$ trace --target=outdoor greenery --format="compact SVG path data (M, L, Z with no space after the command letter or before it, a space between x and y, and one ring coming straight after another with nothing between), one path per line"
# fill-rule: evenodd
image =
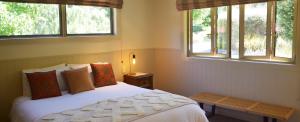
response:
M203 12L199 9L195 9L194 11L193 9L192 16L193 20L197 20L195 21L193 21L193 32L198 32L203 31L203 28L210 28L211 23L211 19L210 15L211 17L210 11L208 12ZM209 10L211 9L206 9Z
M251 4L245 5L245 16L244 27L245 31L244 35L244 39L245 55L248 56L265 56L266 54L266 43L267 23L267 3L257 3L255 4Z
M245 18L244 22L245 26L244 27L245 31L244 38L245 55L257 55L265 55L266 51L266 44L267 22L267 3L258 3L256 4L247 4L245 8ZM283 0L276 2L276 31L277 35L276 42L276 56L285 57L291 58L292 54L292 44L294 33L294 20L295 16L294 11L295 9L294 0ZM192 14L193 20L193 35L195 43L203 41L198 39L204 39L201 37L201 33L211 33L209 29L204 28L211 28L211 15L198 9L197 10L193 10ZM226 33L225 29L227 20L223 17L224 18L218 18L217 23L216 22L218 30L217 35L217 48L222 50L226 49ZM239 25L235 17L232 21L232 34L236 40L238 39L239 29ZM238 15L237 12L233 11L232 15ZM205 41L211 41L210 38L205 38ZM238 51L237 48L233 50ZM208 32L203 32L206 30ZM234 46L235 48L239 46ZM220 14L220 11L217 13ZM233 45L239 45L238 44Z
M86 34L105 33L111 33L110 8L103 7L83 6L69 5L66 7L67 15L67 30L68 34L81 34L88 33Z
M12 36L35 35L60 35L60 25L59 4L35 4L27 3L5 2L0 2L0 36ZM105 33L110 33L111 31L110 8L99 7L83 6L67 5L66 9L67 11L67 26L68 34Z
M278 1L277 4L276 9L277 15L276 13L276 18L277 26L280 28L277 28L277 32L280 37L281 35L283 39L286 40L292 41L293 40L294 22L295 15L294 12L295 9L294 0L286 0L282 1Z
M211 49L211 9L209 8L205 9L197 9L193 10L192 14L193 20L193 52L202 53L209 53Z
M47 35L59 34L59 12L58 5L33 4L20 3L6 2L0 2L0 36L22 35L44 35L49 34Z
M217 53L220 54L225 54L227 53L228 35L227 26L228 16L227 11L228 13L227 9L228 11L227 7L219 7L217 11L217 16L218 14L217 19Z
M276 11L277 12L276 19L276 30L277 32L275 56L282 57L292 58L294 33L294 22L295 18L294 13L295 9L294 0L286 0L284 1L279 1L277 2Z

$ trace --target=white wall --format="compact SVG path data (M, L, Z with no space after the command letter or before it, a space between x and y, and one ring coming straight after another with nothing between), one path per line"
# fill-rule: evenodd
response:
M155 41L156 52L155 55L156 81L155 86L161 89L167 90L188 96L204 91L250 99L297 108L297 112L290 121L293 122L300 122L300 78L299 57L297 60L297 65L286 65L262 63L244 62L239 61L221 60L197 59L189 58L185 57L184 39L183 36L184 32L183 27L183 12L178 12L175 7L176 0L155 0L155 12L152 17L156 19L153 31L156 30ZM236 117L248 120L257 121L260 119L255 116L241 115L243 116L232 115ZM298 33L297 42L299 42L300 38ZM298 32L300 32L300 30L299 23L298 28ZM297 52L300 52L298 47Z

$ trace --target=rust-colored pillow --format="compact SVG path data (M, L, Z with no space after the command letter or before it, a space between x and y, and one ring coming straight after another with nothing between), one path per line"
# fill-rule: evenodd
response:
M88 68L86 67L83 68L70 70L62 72L62 74L69 88L69 93L74 94L86 91L94 90L96 88L93 85L88 72Z
M112 65L110 64L91 64L91 66L93 73L94 81L94 85L97 87L101 87L111 85L116 85L117 83L115 79L114 73L112 67Z
M45 72L40 72L30 73L26 73L27 78L31 89L32 99L33 100L41 99L46 98L61 96L61 91L60 91L56 75L56 71L54 70L55 71Z

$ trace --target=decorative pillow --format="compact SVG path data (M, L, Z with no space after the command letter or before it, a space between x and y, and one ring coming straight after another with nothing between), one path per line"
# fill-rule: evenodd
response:
M88 71L90 75L90 80L91 78L92 82L94 81L91 65L89 64L67 64L67 66L71 69L77 69L81 68L88 67ZM98 62L95 64L105 64L103 63L107 64L109 63L102 62Z
M94 85L97 87L101 87L111 85L116 85L117 83L115 79L114 72L113 73L112 65L110 64L91 64L92 69L93 73L94 81Z
M85 68L75 69L74 69L62 72L62 74L69 88L69 93L74 94L95 89L89 76L88 69L88 67L83 67Z
M26 75L28 79L31 90L32 98L32 100L42 99L44 98L48 98L52 97L61 96L61 92L59 88L58 81L57 83L56 71L54 70L55 71L45 72L40 72L30 73L26 73Z
M63 91L67 90L67 86L64 81L63 77L61 76L61 72L67 70L71 69L65 65L67 64L60 64L58 65L44 68L36 69L23 70L22 72L22 76L23 92L23 96L31 96L31 92L28 80L26 76L26 73L43 72L47 72L51 71L56 70L56 74L59 86L61 91Z

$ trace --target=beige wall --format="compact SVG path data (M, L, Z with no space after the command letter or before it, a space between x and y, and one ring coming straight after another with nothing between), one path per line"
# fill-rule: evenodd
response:
M48 56L62 55L75 54L83 54L105 52L120 50L122 42L124 49L137 49L154 48L151 44L150 34L149 28L151 27L149 17L151 11L150 8L152 6L147 5L152 1L146 0L124 0L124 8L120 10L117 10L117 18L118 22L116 22L118 31L116 36L108 36L82 37L67 37L63 38L59 37L55 38L24 39L6 40L0 40L0 60L12 59L33 57Z
M155 0L156 11L153 15L156 20L153 30L156 30L155 45L158 49L155 50L155 69L156 81L155 86L158 88L189 96L204 91L245 98L293 107L297 108L297 112L290 121L293 122L300 122L300 61L297 57L297 65L288 65L272 64L247 62L224 60L197 59L189 58L185 56L183 25L183 12L178 12L174 7L176 0ZM244 119L255 121L259 121L260 117L241 114L236 115L236 112L228 111L220 112ZM298 33L297 42L298 47L300 47L300 37ZM298 24L298 32L300 32L300 24ZM300 52L298 48L296 53ZM298 18L300 21L300 17L298 14ZM300 6L298 10L300 12Z
M8 117L12 102L16 97L21 95L21 80L20 75L22 69L36 68L45 67L62 63L88 63L100 61L107 61L112 63L118 80L122 80L122 73L128 72L128 62L129 52L134 51L137 56L137 64L133 67L133 71L153 72L154 68L153 64L154 54L153 44L152 46L150 31L149 29L151 26L149 18L152 7L148 5L152 2L148 0L124 0L124 8L120 10L117 10L117 28L118 32L116 36L106 36L84 37L67 37L28 39L0 40L0 117L1 121L8 121ZM124 64L121 64L121 46L125 51L123 52Z
M296 122L300 121L300 116L299 112L300 106L300 65L291 65L290 66L271 64L242 62L236 61L218 60L196 59L186 58L184 52L183 27L183 13L176 10L175 5L175 0L124 0L124 8L118 11L118 36L98 37L83 37L28 39L0 41L0 118L6 120L13 100L15 98L21 94L21 89L20 72L22 69L43 67L53 65L60 63L87 63L99 61L107 61L113 63L114 69L118 79L122 79L122 72L128 72L128 55L129 51L134 51L137 55L137 64L134 68L135 71L151 72L155 72L155 87L188 96L203 91L207 91L247 98L294 107L298 109L297 113L291 121ZM120 65L121 55L121 42L123 42L123 48L127 49L123 56L126 64ZM256 117L245 115L244 118L257 119ZM300 23L297 28L300 33ZM300 39L299 33L297 39ZM299 57L296 61L299 63ZM225 111L225 114L229 113Z

